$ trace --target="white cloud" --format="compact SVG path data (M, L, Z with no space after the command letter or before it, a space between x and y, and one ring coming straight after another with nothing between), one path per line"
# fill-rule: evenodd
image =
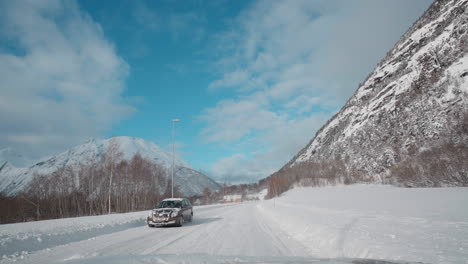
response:
M309 113L314 109L312 108L320 103L320 98L318 97L312 97L304 95L299 95L299 96L291 100L284 104L286 111L295 113L299 115L303 115L304 114Z
M202 134L208 141L239 143L249 140L249 146L257 145L259 151L251 155L223 157L212 166L213 174L224 177L238 166L242 170L231 173L234 178L250 178L254 180L266 176L283 165L308 142L331 115L336 112L353 93L358 85L383 57L399 38L428 6L431 1L394 1L372 0L350 1L314 1L310 0L272 1L256 1L239 16L224 34L216 36L217 46L214 53L220 55L216 64L220 78L210 84L209 89L227 87L238 93L234 99L222 100L202 113L201 118L206 124Z
M0 148L10 146L27 155L36 156L54 153L81 142L88 137L100 137L114 123L130 115L135 110L125 102L121 95L125 88L124 82L130 67L116 54L114 46L105 37L100 26L93 21L90 16L83 12L74 1L51 1L3 1L0 5L0 80L0 124Z
M215 107L207 109L205 111L199 118L210 125L201 131L206 137L207 140L213 142L213 141L234 142L239 140L253 131L262 131L271 128L271 126L279 121L281 117L276 115L276 113L269 111L265 99L254 95L249 98L245 98L238 100L224 100L219 102Z
M210 84L208 88L211 90L215 90L220 87L231 87L236 86L242 84L248 80L249 78L248 73L242 70L237 70L239 71L228 72L221 80L217 80Z

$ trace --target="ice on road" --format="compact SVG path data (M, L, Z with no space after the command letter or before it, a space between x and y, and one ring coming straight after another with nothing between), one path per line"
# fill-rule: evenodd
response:
M194 221L181 227L149 228L145 223L146 212L75 218L5 225L0 225L0 263L218 263L399 263L413 262L434 263L468 263L468 188L405 189L386 186L339 186L335 187L294 189L275 200L198 207L194 208ZM366 262L358 259L377 259L382 261Z

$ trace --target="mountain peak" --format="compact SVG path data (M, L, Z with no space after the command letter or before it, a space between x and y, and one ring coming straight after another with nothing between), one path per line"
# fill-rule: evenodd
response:
M192 195L199 194L203 188L208 187L211 189L215 189L219 187L215 182L203 174L192 169L188 163L177 156L173 157L172 153L166 151L162 149L154 143L141 138L122 136L99 140L95 139L88 140L83 144L79 145L59 154L42 159L34 165L26 168L15 168L9 164L12 152L10 148L0 151L0 167L4 164L6 169L0 170L0 192L4 192L13 194L29 183L35 174L42 175L50 175L61 168L68 167L73 169L78 168L82 165L92 164L103 160L106 152L109 146L114 143L118 146L119 151L123 154L122 159L129 160L138 152L142 157L160 165L168 171L171 168L174 157L174 163L178 170L177 176L181 181L185 178L190 179L190 186L185 186L183 190L188 194ZM21 182L21 184L16 183Z
M129 159L138 152L141 156L148 158L153 161L171 165L173 157L172 153L164 150L156 144L141 138L136 137L122 136L117 136L99 141L95 141L95 144L102 144L106 148L113 142L118 146L120 151L124 154L124 159ZM177 154L174 157L174 161L175 165L190 168L191 166L186 162L181 159Z

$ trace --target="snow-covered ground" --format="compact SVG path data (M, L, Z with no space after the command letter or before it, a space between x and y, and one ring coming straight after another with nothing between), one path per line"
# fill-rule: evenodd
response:
M330 258L341 257L415 261L429 263L468 263L468 188L402 188L378 185L355 185L318 188L305 188L295 189L286 193L280 199L266 201L257 206L269 224L278 226L280 230L288 234L295 240L308 248L307 253L314 256Z
M468 188L405 189L387 186L356 186L293 189L274 200L223 205L203 206L194 208L194 221L179 228L150 228L145 225L146 212L75 218L6 225L0 225L0 263L218 263L391 263L387 262L365 262L356 259L377 259L400 263L412 262L437 263L468 263Z

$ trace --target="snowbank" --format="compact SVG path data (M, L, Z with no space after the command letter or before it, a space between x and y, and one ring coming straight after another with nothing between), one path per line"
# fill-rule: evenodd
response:
M116 232L130 228L144 225L148 211L136 212L120 214L80 217L39 221L35 222L8 224L0 225L0 256L16 255L20 254L19 250L23 252L27 252L34 251L59 245L88 239L100 235Z
M308 248L312 256L323 258L364 258L394 260L417 261L432 263L466 263L468 259L468 188L400 188L388 186L363 185L316 188L304 188L291 190L275 200L265 201L257 206L269 224L275 225Z

